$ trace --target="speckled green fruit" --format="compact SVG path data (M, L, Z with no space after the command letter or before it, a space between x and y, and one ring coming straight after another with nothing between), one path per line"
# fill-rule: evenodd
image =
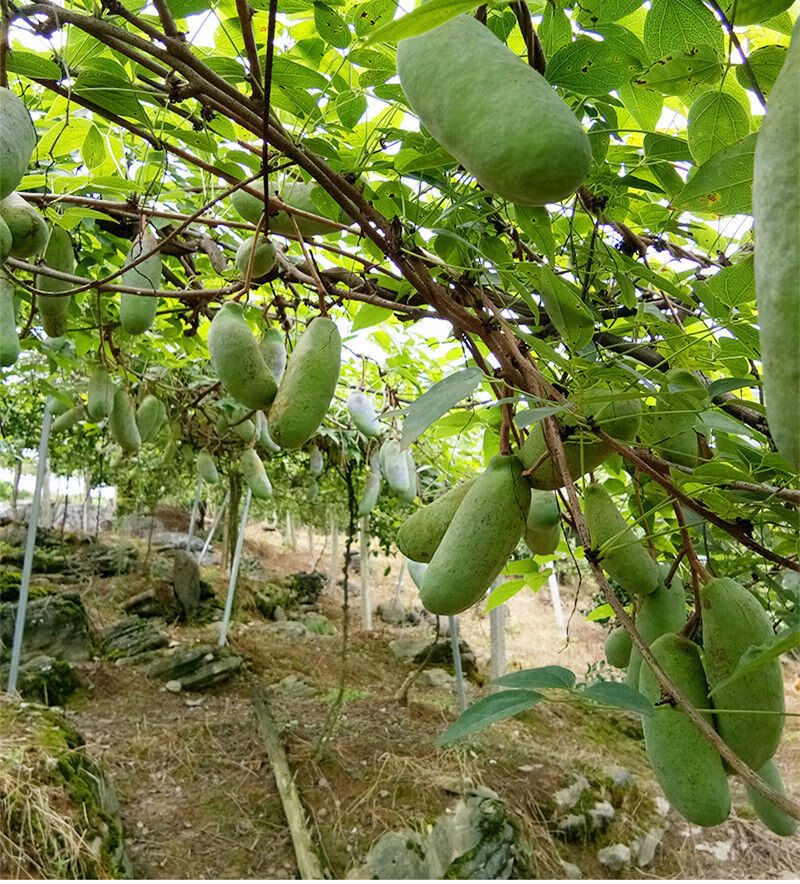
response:
M800 19L795 23L786 60L769 96L767 113L757 137L754 166L753 195L755 241L755 277L766 411L771 434L780 453L794 469L800 471L800 292L800 249L797 242L800 229L800 103L797 92L800 81Z
M500 572L520 540L530 505L530 489L522 474L522 464L513 455L496 455L490 461L486 469L467 492L457 509L426 570L420 597L423 604L431 613L439 615L455 615L468 608L480 599Z
M547 555L553 552L558 545L560 537L560 515L555 496L551 492L534 490L531 496L531 501L524 534L524 541L533 555Z
M341 362L341 338L334 322L326 317L318 317L309 324L289 357L286 370L269 414L270 433L275 442L284 449L292 450L300 447L314 435L324 418L333 396L338 379Z
M240 463L245 484L252 492L254 496L260 499L266 499L272 497L272 487L261 460L253 449L246 449L241 456Z
M617 627L609 632L605 640L605 656L608 663L617 668L624 669L628 666L632 648L632 641L629 634L621 627Z
M268 420L266 416L261 410L256 413L257 445L262 448L271 453L278 453L281 449L272 439L269 430Z
M36 300L36 305L42 320L42 325L46 334L50 337L60 337L66 332L71 296L47 295L38 294ZM70 274L74 274L75 260L71 239L67 231L55 225L50 231L48 242L43 255L44 263L54 270ZM40 291L53 293L64 292L73 287L73 283L42 274L36 274L36 286Z
M5 221L4 221L0 215L0 264L4 263L9 256L13 243L11 233Z
M746 783L748 798L759 819L774 833L784 837L790 837L798 831L798 821L781 810ZM770 760L761 768L757 771L760 777L782 795L786 795L786 791L779 771L774 761Z
M401 500L407 503L411 503L415 500L418 490L418 480L416 463L412 452L409 447L405 452L407 467L408 482L406 487L399 495Z
M280 383L286 368L287 356L283 335L277 328L267 328L258 343L260 351L265 362L276 382Z
M242 305L228 301L214 316L208 334L208 347L212 365L227 392L241 403L251 409L267 408L276 397L277 384L266 365L256 340L245 319Z
M377 418L375 409L371 400L361 391L355 391L348 397L347 407L352 423L360 432L369 437L379 437L382 433L382 428Z
M47 225L40 213L16 193L12 193L0 202L0 216L8 227L12 240L12 246L9 253L10 257L25 258L41 253L45 248L48 242L49 232Z
M287 206L315 215L320 215L320 209L313 203L312 192L317 185L313 182L306 182L284 177L276 182L270 181L270 192L281 199ZM257 224L264 209L263 200L239 190L232 195L231 202L241 217L253 224ZM334 232L337 228L330 224L295 215L295 220L302 236L306 237ZM283 235L295 235L294 224L285 210L269 217L269 231ZM263 196L263 181L259 180L248 185Z
M254 254L252 258L252 278L258 278L270 273L277 263L277 252L274 245L268 237L260 236L257 246L254 236L243 241L237 251L235 261L237 268L242 276L246 276L251 259L251 253L254 249Z
M148 394L139 405L136 414L136 421L142 443L150 442L158 436L166 421L166 410L164 404L153 395Z
M643 667L638 690L657 706L652 716L643 716L642 721L646 751L657 779L670 803L689 821L699 826L713 826L724 822L729 817L731 801L727 778L719 755L682 710L669 704L661 704L661 687L649 667ZM673 634L666 634L655 640L650 648L656 659L694 707L701 709L709 709L708 688L698 646L687 639ZM711 723L713 717L708 713L700 713Z
M123 390L117 390L114 395L113 404L109 419L109 427L113 438L126 453L135 453L141 446L141 437L136 422L135 410L128 394Z
M98 421L109 415L113 406L114 392L114 386L108 371L104 366L100 365L94 371L90 377L89 381L87 399L87 415L94 421Z
M120 321L123 328L130 334L134 335L143 333L153 325L158 307L158 298L154 296L128 293L122 293L120 301ZM162 270L162 261L160 252L156 252L123 272L119 283L144 291L157 291L160 285ZM141 256L150 252L158 246L158 240L148 231L143 231L133 243L125 262L126 268Z
M0 198L5 198L16 188L28 168L36 143L36 133L26 106L23 101L7 88L0 88Z
M392 491L399 495L403 494L408 487L409 482L408 471L408 463L399 441L394 439L388 439L382 445L379 451L379 460L382 474Z
M726 4L726 15L733 14L732 23L737 26L742 26L754 24L765 21L787 10L792 4L793 0L735 0L735 4L730 2Z
M662 581L658 567L639 538L625 520L607 491L600 485L595 483L588 486L584 493L584 508L593 548L599 556L599 562L604 571L630 594L646 595L654 591Z
M196 465L198 477L208 484L216 484L219 479L219 474L213 459L211 455L207 449L203 448L198 453L196 461Z
M401 552L408 558L418 562L430 562L459 506L476 480L470 480L461 483L440 496L433 502L416 510L401 526L397 534L396 543Z
M655 590L643 598L635 619L636 628L648 646L663 634L679 632L686 623L687 615L685 593L682 583L676 574L668 587L664 582ZM637 688L643 658L637 648L632 648L628 665L627 683ZM668 575L668 570L660 566L663 579Z
M0 366L7 367L15 363L20 351L20 342L16 327L16 321L12 286L5 277L0 277Z
M363 490L358 509L358 516L368 515L375 507L380 492L381 484L381 476L379 472L371 471L368 476Z
M758 770L774 755L782 735L785 709L784 688L780 662L776 659L716 690L716 686L733 674L741 657L751 646L763 644L774 637L769 618L758 600L739 583L729 578L716 578L702 586L700 592L705 666L715 708L722 710L748 710L716 713L716 724L719 734L736 754L751 767Z
M71 428L85 417L85 412L83 406L81 405L70 409L58 416L53 422L51 429L53 433L59 433Z
M590 141L576 116L545 79L474 18L464 13L419 36L402 39L397 46L397 71L407 100L423 125L488 191L518 204L537 205L560 201L574 193L588 175L591 159Z

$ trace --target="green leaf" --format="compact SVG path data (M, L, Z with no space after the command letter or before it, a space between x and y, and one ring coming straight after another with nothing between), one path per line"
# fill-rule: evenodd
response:
M356 125L367 110L367 100L365 96L361 94L355 94L351 92L347 92L338 94L335 101L335 109L338 117L343 126L348 129L352 129Z
M701 45L697 49L683 52L676 52L658 60L646 71L634 79L635 83L669 95L680 95L701 84L716 82L721 78L723 67L712 47Z
M136 96L143 94L141 90L129 81L115 78L104 72L97 70L86 70L79 74L73 87L75 92L103 109L120 116L126 117L150 125L147 114Z
M555 243L549 214L544 207L523 206L514 204L514 216L521 230L530 241L543 252L544 256L552 263L555 250Z
M559 413L569 406L567 402L563 405L555 406L543 406L522 411L515 415L514 422L516 426L520 429L527 427L534 423L538 423L546 418Z
M756 135L752 134L736 144L722 149L700 166L671 204L672 208L723 216L752 212L753 163Z
M31 78L58 80L62 79L62 69L50 59L34 53L14 49L9 52L7 58L7 71Z
M708 692L712 697L717 691L742 677L762 668L766 664L797 647L800 647L800 630L790 629L780 633L761 645L752 646L743 653L736 667L730 676L717 684Z
M378 42L386 42L393 43L406 38L416 36L426 32L456 16L474 10L474 3L469 0L430 0L430 2L416 8L407 14L380 27L371 34L365 45L369 45Z
M106 146L103 138L96 126L92 125L89 129L81 146L81 155L84 162L88 168L93 169L102 163L106 157Z
M547 64L546 75L549 82L583 95L601 96L627 82L641 70L642 66L637 58L605 40L599 41L580 35L577 40L559 49Z
M492 591L487 600L485 611L488 612L499 607L519 592L527 584L524 577L505 581Z
M644 138L644 147L646 156L652 160L665 160L671 162L691 162L692 158L687 141L683 139L659 133L648 133Z
M317 71L307 67L282 56L276 56L273 63L273 82L278 85L298 87L304 89L310 87L325 89L328 85L327 79Z
M653 0L645 18L643 38L646 49L652 60L663 59L678 53L691 52L702 46L710 47L719 61L724 58L725 44L722 28L709 8L700 0Z
M589 613L585 619L591 622L606 621L616 615L611 605L606 603L600 605Z
M470 706L438 740L438 745L446 745L478 731L495 722L510 717L528 709L544 699L543 695L535 691L519 690L510 690L491 694Z
M474 392L483 377L482 369L472 366L448 376L435 384L408 406L403 426L401 444L404 449L416 440L436 420L445 414L460 401Z
M575 691L578 696L602 705L630 710L646 716L651 716L654 710L652 703L636 690L624 683L600 681L580 691Z
M575 686L576 676L572 671L564 667L552 665L542 667L523 670L507 674L495 680L494 683L505 687L530 690L549 689L566 689L570 690Z
M539 292L550 320L570 350L576 352L583 348L591 339L594 331L594 319L587 307L580 299L572 287L549 269L542 267L539 273Z
M581 0L577 17L577 22L581 27L585 27L600 23L617 21L642 7L640 0Z
M211 0L166 0L166 5L174 17L178 19L183 19L191 15L195 15L206 11L212 7Z
M735 264L725 267L702 283L695 285L695 291L701 291L702 286L706 288L722 303L729 307L735 308L752 301L755 297L754 256L751 254Z
M314 20L317 32L324 41L335 48L347 48L352 40L348 24L332 8L321 2L314 2Z
M748 65L755 77L762 94L768 95L778 76L786 59L788 47L776 44L759 47L748 56ZM749 90L753 89L752 81L744 65L736 65L735 70L736 79L742 87Z
M752 388L756 383L755 378L723 378L713 381L708 387L708 393L712 398L738 389L747 388Z
M663 99L659 94L631 83L625 83L618 87L617 91L625 108L644 131L654 129L660 117L663 105Z
M393 316L393 312L386 308L379 306L366 303L361 305L350 329L354 332L361 330L388 320Z
M368 0L368 2L359 2L354 5L350 15L354 22L355 32L358 37L366 36L370 31L392 20L396 7L396 0Z
M750 123L748 112L732 95L724 92L707 92L700 96L692 105L689 111L687 125L689 149L695 162L701 164L723 148L746 137L750 131Z

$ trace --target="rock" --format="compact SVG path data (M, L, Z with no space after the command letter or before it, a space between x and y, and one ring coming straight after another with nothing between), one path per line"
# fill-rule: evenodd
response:
M273 611L272 617L274 621L279 622L283 622L287 621L287 616L282 606L276 605Z
M598 832L604 831L615 817L616 812L613 806L607 801L598 801L587 813L590 830Z
M272 625L275 631L287 638L301 638L308 634L308 631L303 623L293 620L286 620L282 621L277 621Z
M422 853L421 838L418 834L408 829L402 829L395 832L391 831L384 834L371 848L361 869L355 869L346 877L355 879L402 880L420 880L428 878Z
M179 647L166 657L152 664L147 671L149 677L161 679L166 682L178 681L181 690L199 691L228 680L240 671L244 665L244 659L226 647L217 648L207 645L196 645L188 647Z
M577 866L567 861L561 860L561 864L563 872L563 879L577 880L583 877L581 869Z
M286 676L278 682L272 686L274 690L286 696L298 698L309 698L317 695L319 692L318 688L303 678L295 674L291 674Z
M174 693L179 693L182 689L182 683L178 680L170 680L165 683L164 687L166 691Z
M448 688L452 689L454 685L454 677L445 670L437 668L422 670L416 682L421 686L427 686L439 688Z
M90 655L89 625L87 614L80 596L75 593L57 593L30 600L27 607L23 646L23 653L27 657L43 654L54 658L75 661L88 659ZM17 608L16 602L0 603L0 643L9 654L12 645Z
M631 862L631 852L629 846L622 844L616 844L600 849L597 854L598 861L612 871L618 871Z
M702 843L694 845L696 850L709 853L719 862L726 862L730 857L733 850L733 838L726 841L721 841L710 843Z
M611 781L610 791L612 803L617 807L621 805L625 798L635 787L635 779L633 775L627 768L615 766L608 770L608 776Z
M556 828L557 832L567 840L572 841L584 840L588 831L588 822L585 814L570 814L557 821Z
M175 549L174 554L172 579L174 591L186 620L191 620L201 600L201 592L199 567L193 555L183 549Z
M18 675L17 690L23 698L51 706L62 706L68 698L81 684L72 667L67 661L55 659L44 654L29 659L21 664ZM5 686L8 678L8 667L2 667L0 671L0 683Z
M412 663L419 653L429 646L429 638L422 636L405 636L393 640L389 642L389 647L393 654L404 662Z
M129 617L103 630L100 635L100 645L103 653L108 659L115 660L137 656L167 646L168 638L157 630L151 623L138 617Z
M390 625L399 625L405 621L406 613L402 604L397 600L377 605L376 612L377 616L384 622Z
M106 577L129 573L135 570L138 565L138 552L134 546L126 542L122 542L112 546L101 543L93 543L89 551L88 559L93 572L99 576Z
M588 781L583 775L577 775L574 781L568 786L559 790L554 794L553 798L557 811L562 812L572 809L580 800L583 795L591 787Z
M193 536L190 544L188 542L188 534L180 531L160 531L153 534L151 540L152 545L163 552L173 549L179 549L188 550L190 545L191 551L197 552L201 551L204 544L204 537ZM208 560L204 560L207 564Z
M310 633L325 635L335 635L337 632L335 625L324 615L318 612L311 611L305 614L302 618L302 623Z
M670 804L666 799L659 795L654 798L654 807L657 814L663 818L667 816L670 810Z
M636 864L641 867L649 865L654 859L656 850L658 846L663 838L665 833L663 829L659 827L653 827L647 833L637 846L637 848L634 854Z
M326 576L318 571L308 572L301 571L288 576L288 586L293 596L294 601L298 604L316 604L323 590L327 580Z
M131 616L136 616L142 618L149 618L162 616L164 612L157 593L155 589L149 589L135 595L123 602L122 606L125 613Z
M406 612L404 621L412 625L419 625L421 621L421 616L419 612L415 610Z
M427 659L427 667L444 666L449 672L454 673L454 666L450 640L427 643L426 647L419 651L412 662L420 664ZM472 679L477 679L478 673L476 656L465 640L461 639L459 645L462 668L465 678Z

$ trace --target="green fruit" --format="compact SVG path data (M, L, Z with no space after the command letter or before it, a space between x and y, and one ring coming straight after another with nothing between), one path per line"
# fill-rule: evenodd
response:
M9 227L0 215L0 264L5 262L9 256L13 245L13 241Z
M525 542L532 554L537 555L546 555L556 550L560 537L560 516L555 496L549 492L534 490L531 496L531 501L524 536Z
M733 14L732 25L741 26L756 24L778 15L788 9L792 4L793 0L737 0L727 4L726 16Z
M126 453L134 453L141 447L141 439L136 422L135 410L128 394L123 390L117 390L114 395L113 405L109 418L109 427L113 438Z
M50 337L60 337L66 332L71 296L38 294L36 300L36 304L42 319L42 323L45 333ZM75 261L71 238L66 230L56 226L51 229L43 258L46 265L51 268L66 273L73 274L75 269ZM42 274L37 274L35 278L36 287L41 291L57 293L67 291L73 287L72 283Z
M656 706L652 716L643 716L642 721L646 751L657 779L670 803L689 821L699 826L713 826L724 822L729 817L731 802L727 778L719 755L681 709L668 703L661 703L661 688L650 668L646 667L641 671L639 691ZM700 709L709 709L708 688L698 647L688 639L672 634L667 634L656 639L651 648L656 659L693 706ZM711 723L711 713L701 713Z
M320 211L314 203L311 195L316 185L314 181L306 182L284 177L276 183L270 181L270 190L273 195L278 197L287 205L310 214L319 215ZM241 217L253 224L257 224L264 210L263 198L259 199L239 189L231 195L231 202ZM302 236L306 237L334 232L337 228L321 220L317 221L299 216L293 216ZM284 235L296 235L294 224L286 211L281 211L269 217L269 232ZM263 195L263 180L252 182L249 186Z
M20 343L16 327L16 320L12 286L4 276L0 278L0 366L6 367L15 363L20 351Z
M407 503L412 503L417 495L417 486L418 482L416 464L410 447L405 452L407 479L408 477L406 488L399 492L399 496L401 500Z
M754 166L753 195L755 242L755 276L765 401L770 431L779 452L795 470L800 471L800 309L797 286L800 279L800 250L797 245L800 226L800 104L797 93L800 76L800 19L795 23L785 63L770 93L767 113L757 137Z
M646 595L654 591L661 582L661 576L657 565L632 529L622 516L609 494L601 485L595 483L588 486L584 493L584 509L593 547L598 557L599 562L607 574L631 594Z
M318 317L309 324L289 357L286 370L269 414L271 436L278 445L289 450L301 447L317 430L324 418L334 393L338 379L341 361L341 338L334 322L326 317Z
M57 417L53 422L51 429L53 433L58 433L70 428L83 419L86 416L82 405L68 410Z
M131 335L141 334L153 325L158 307L158 298L154 296L126 293L122 293L120 303L120 324ZM126 270L121 277L120 284L141 290L154 292L159 288L162 271L162 261L160 252L156 252L140 263ZM150 252L158 246L158 241L149 231L143 231L133 243L126 259L126 267L142 255Z
M319 491L319 486L315 479L312 478L308 484L306 498L308 502L313 502L318 497Z
M287 354L283 336L277 328L267 328L259 342L259 348L266 365L278 384L281 380L286 368Z
M462 14L419 36L403 39L397 45L397 69L403 91L420 122L487 190L510 201L527 205L541 205L562 200L574 193L589 173L591 158L590 142L578 119L547 81L499 40L496 35L469 15Z
M369 514L375 507L380 492L381 482L381 476L379 472L370 472L364 487L358 510L358 515L363 516Z
M530 489L522 474L522 467L516 456L496 455L465 495L432 557L424 578L420 597L423 604L432 614L455 615L477 602L500 572L518 543L523 532L530 503Z
M37 210L16 193L12 193L0 201L0 216L8 227L12 240L12 246L9 252L10 257L25 258L41 252L47 245L49 234L47 224Z
M656 453L661 457L673 463L693 468L699 465L700 461L698 438L693 428L672 434L659 444L654 446Z
M632 641L630 635L621 627L617 627L609 632L605 640L605 656L608 663L617 668L623 669L628 666L632 648Z
M392 439L384 442L380 449L380 461L381 471L389 486L396 494L401 495L406 494L409 486L408 461L399 441Z
M275 444L271 437L269 432L268 421L262 410L256 413L256 422L257 444L271 453L275 453L281 450L279 446Z
M781 810L753 789L750 785L746 784L748 798L759 819L774 833L785 837L789 837L795 834L798 828L798 821ZM778 769L774 761L770 759L758 772L759 776L777 791L785 796L786 792Z
M382 427L378 421L374 407L370 399L362 391L354 391L347 400L347 407L352 423L360 432L369 437L379 437L382 433Z
M255 252L252 258L252 278L258 278L270 273L277 263L277 252L271 240L262 235L257 246L254 236L243 241L237 251L235 261L237 268L243 277L246 277L251 258L251 251Z
M254 422L248 419L235 424L234 424L233 428L236 434L244 441L249 443L255 440L256 436L256 426Z
M99 365L89 379L87 402L87 413L92 420L98 421L109 415L113 406L114 394L114 385L105 366Z
M309 470L313 477L317 477L323 472L324 466L324 461L322 453L315 445L309 452Z
M154 395L147 395L139 405L136 415L136 421L142 443L150 442L158 436L166 420L166 408Z
M5 198L16 188L28 168L36 143L36 133L26 106L15 94L6 88L0 88L0 198Z
M408 558L418 562L427 563L431 560L464 497L476 481L472 479L461 483L439 497L431 503L416 510L401 526L397 534L396 543L401 552Z
M196 461L196 465L198 477L208 484L216 484L219 479L219 474L213 459L207 449L203 448L198 453Z
M700 588L705 664L714 706L721 710L749 710L741 712L718 712L716 716L717 730L728 745L747 765L758 770L772 757L779 744L784 724L784 689L780 663L777 658L715 691L716 686L733 674L740 659L750 647L773 640L773 632L769 618L756 598L737 582L729 578L715 578Z
M208 345L212 366L227 392L244 405L252 409L267 408L275 398L278 386L265 363L257 342L245 319L242 305L232 302L226 302L213 318L208 334Z
M679 632L686 623L687 614L684 587L676 575L668 587L663 583L655 590L643 598L635 620L636 629L649 647L660 635ZM625 679L630 686L637 687L642 663L641 653L635 647L631 650L628 668L629 677ZM668 570L666 574L662 573L663 579L667 576ZM665 568L659 568L663 572Z
M272 487L261 460L253 449L246 449L241 456L240 463L244 481L255 497L265 499L272 497Z

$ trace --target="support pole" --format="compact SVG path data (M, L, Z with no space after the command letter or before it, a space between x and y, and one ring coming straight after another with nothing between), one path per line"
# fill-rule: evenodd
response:
M360 564L361 596L360 600L362 625L366 631L372 631L372 613L369 578L369 516L365 515L360 520Z
M52 402L49 396L45 402L40 439L35 487L29 518L26 545L20 585L7 689L10 694L16 692L29 590L35 545L40 503L48 462L48 447L52 417Z
M244 539L252 493L248 487L245 499L230 575L228 590L222 624L220 630L219 647L223 647L226 643L234 596Z
M308 539L309 551L311 562L312 568L315 562L314 551L314 536L313 527L310 523L307 527Z
M490 621L490 644L491 648L490 671L490 677L493 682L506 673L506 605L501 605L489 611ZM494 684L491 689L493 693L502 688Z
M186 549L191 553L194 530L198 511L202 483L202 479L198 477L196 485L196 491L190 518L190 523L187 541L186 544Z
M215 532L227 506L229 499L229 491L227 491L220 506L216 514L212 525L203 547L198 558L198 565L201 564L204 557L211 543Z
M467 709L466 692L459 643L458 619L454 616L448 616L452 655L454 663L455 677L455 684L460 713L462 713Z
M401 556L400 565L393 601L395 604L398 603L401 591L402 591L407 560L405 556Z
M338 547L339 533L335 519L332 519L331 526L331 552L329 573L328 582L328 587L331 592L334 588L339 565Z
M562 631L566 632L566 623L560 596L558 580L555 569L555 563L551 562L548 566L552 572L548 579L548 583L552 604L557 625Z

